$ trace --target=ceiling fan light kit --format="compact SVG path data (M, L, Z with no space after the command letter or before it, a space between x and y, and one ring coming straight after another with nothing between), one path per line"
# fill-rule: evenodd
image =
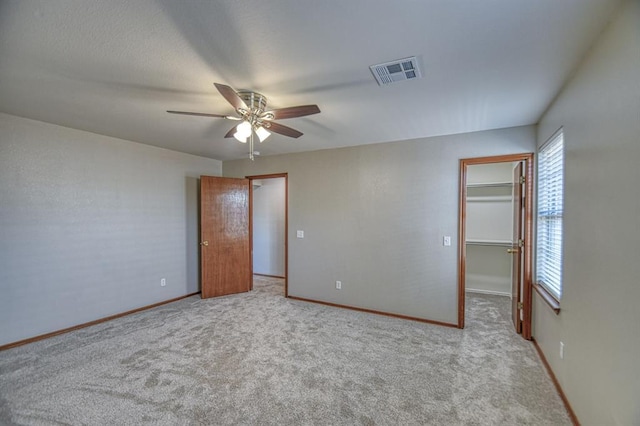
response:
M241 123L236 126L236 131L233 136L239 141L243 143L247 143L247 138L251 135L252 127L251 129L251 124L247 121L242 121Z
M265 140L274 132L290 137L297 138L304 134L294 129L277 123L272 120L300 117L319 113L320 110L317 105L305 105L271 110L267 110L267 98L262 94L251 91L236 91L229 86L218 83L214 83L219 92L235 109L239 117L225 115L169 110L167 113L210 117L241 121L238 125L234 126L225 136L225 138L233 137L243 143L249 142L249 157L252 161L257 153L254 149L253 140L254 133L258 136L260 143Z
M256 134L261 142L262 142L268 138L268 137L272 134L263 127L258 127L255 131Z

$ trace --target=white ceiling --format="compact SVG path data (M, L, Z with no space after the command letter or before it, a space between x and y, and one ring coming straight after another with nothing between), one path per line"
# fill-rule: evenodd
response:
M235 140L222 137L235 124L227 120L166 114L167 109L232 114L233 110L212 85L216 82L264 93L273 108L318 103L322 114L280 121L305 133L299 140L275 134L257 148L265 155L401 140L531 124L535 124L620 4L620 0L267 0L1 0L0 5L0 111L101 134L222 160L245 157L249 149ZM423 78L379 87L369 69L370 65L416 55L422 67Z

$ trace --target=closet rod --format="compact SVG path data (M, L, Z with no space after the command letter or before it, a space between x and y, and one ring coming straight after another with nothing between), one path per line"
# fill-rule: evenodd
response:
M493 246L508 247L510 247L514 244L510 241L506 240L476 240L468 239L466 242L467 245Z

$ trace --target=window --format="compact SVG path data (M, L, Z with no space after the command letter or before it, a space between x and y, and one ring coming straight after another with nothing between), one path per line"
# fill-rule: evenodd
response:
M536 261L537 283L559 302L562 294L562 250L563 226L564 147L563 133L561 128L548 142L543 145L538 154L537 224L537 238Z

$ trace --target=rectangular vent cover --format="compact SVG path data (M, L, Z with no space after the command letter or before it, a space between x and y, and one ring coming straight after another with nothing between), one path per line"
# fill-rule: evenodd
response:
M370 66L371 71L379 85L386 85L400 81L418 78L422 78L418 65L416 56Z

